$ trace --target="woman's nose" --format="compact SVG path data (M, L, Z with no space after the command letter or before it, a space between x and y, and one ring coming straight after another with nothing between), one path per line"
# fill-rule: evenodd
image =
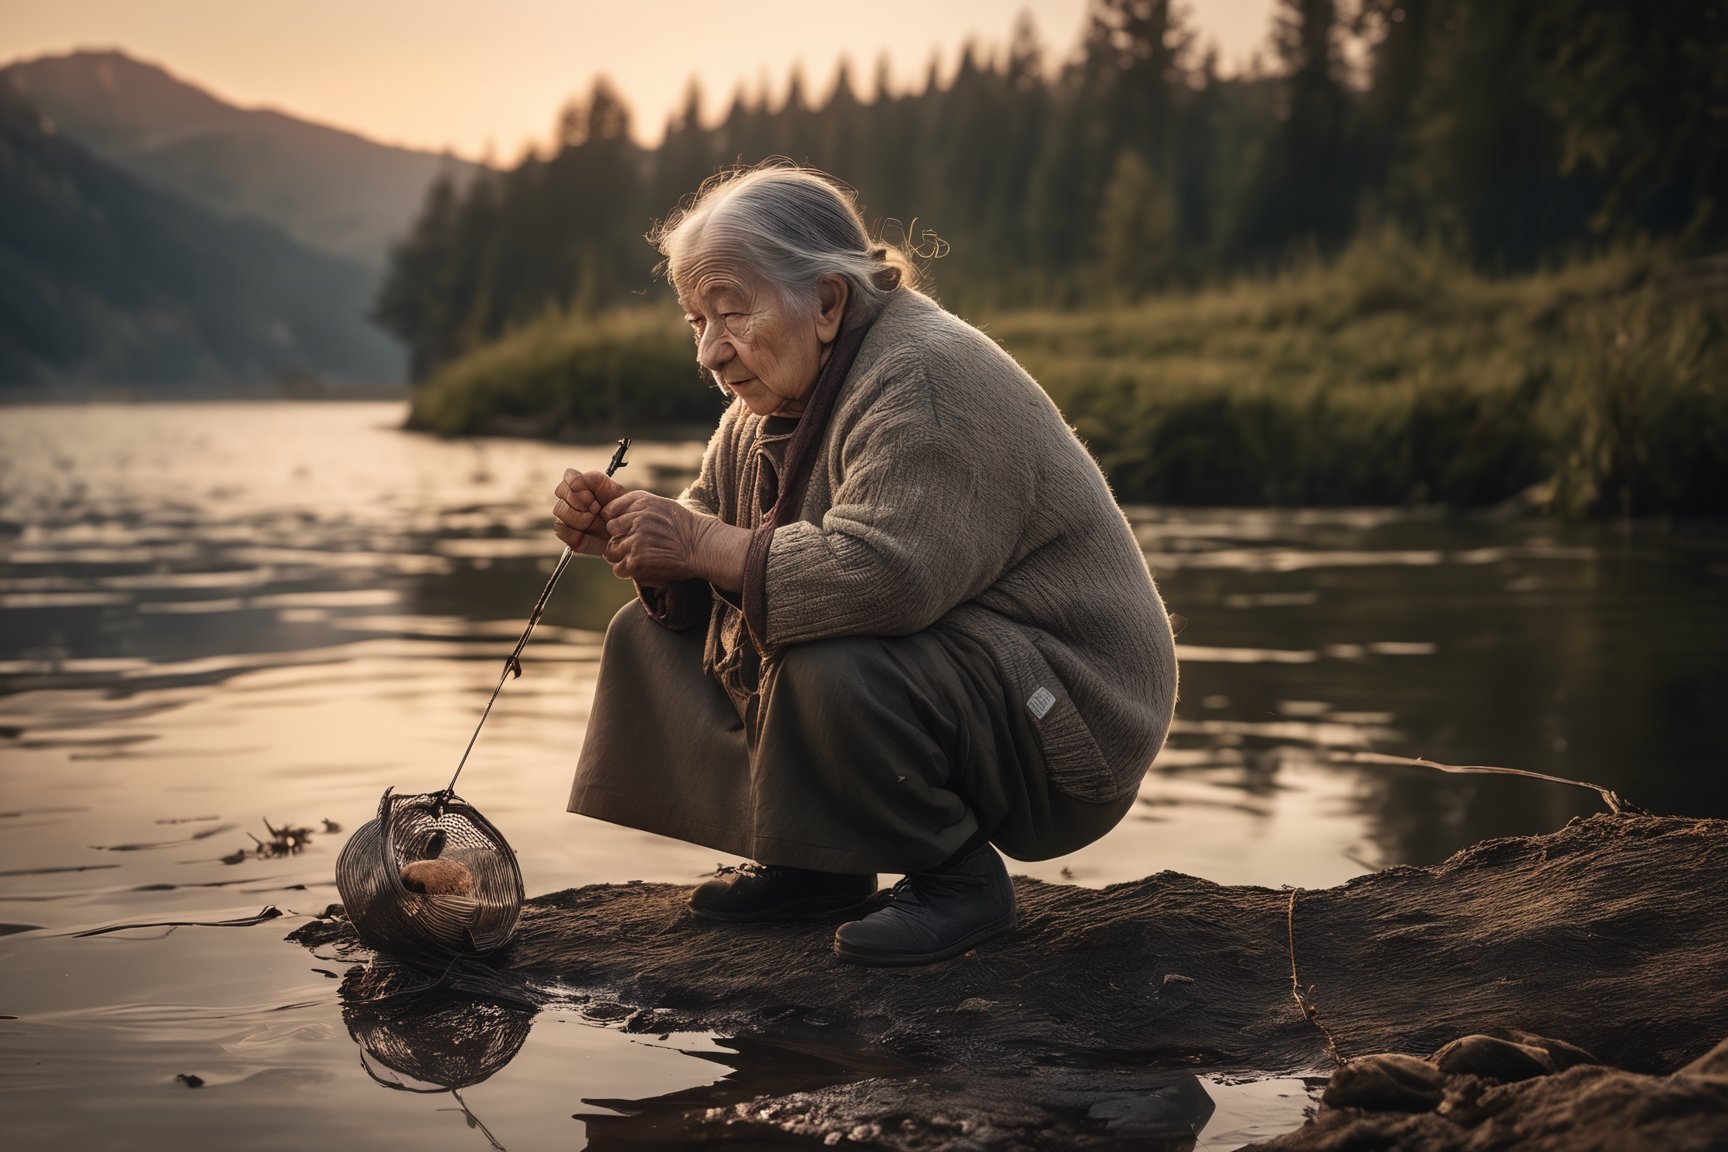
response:
M706 327L698 341L697 352L699 364L706 370L715 371L737 355L731 337L723 324L711 324Z

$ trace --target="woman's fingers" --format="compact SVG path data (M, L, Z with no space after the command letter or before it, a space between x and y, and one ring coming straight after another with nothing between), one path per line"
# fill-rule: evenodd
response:
M603 504L604 513L608 520L647 510L659 505L670 505L681 508L676 502L647 491L635 490L623 493L614 499Z
M691 573L691 558L688 526L694 515L675 501L649 493L637 491L629 493L606 506L604 516L607 539L603 554L618 575L651 583L683 579Z
M568 468L554 490L554 536L576 552L603 557L621 579L651 576L676 565L677 557L669 554L666 543L674 537L672 513L684 511L677 503L647 492L628 490L603 472L581 472ZM661 508L656 505L670 505L671 512Z
M555 508L562 507L573 512L589 515L598 515L602 509L602 505L593 492L567 483L561 483L555 490Z
M574 469L567 469L564 475L564 485L570 486L572 490L586 492L595 500L597 508L603 508L612 501L626 494L627 490L613 478L602 472L579 472Z
M606 540L591 533L584 533L561 523L554 526L554 535L573 551L581 554L603 556Z
M597 556L605 543L604 524L598 522L598 513L585 512L572 507L568 501L560 499L553 507L554 535L568 547L577 552Z
M555 489L553 511L555 536L573 550L584 554L601 555L606 538L605 514L604 509L607 502L624 494L624 489L608 476L601 472L581 473L569 468Z

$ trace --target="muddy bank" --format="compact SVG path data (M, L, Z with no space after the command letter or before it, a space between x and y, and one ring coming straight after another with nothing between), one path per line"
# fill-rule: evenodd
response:
M1630 1073L1669 1074L1728 1034L1728 821L1598 815L1544 836L1487 841L1433 868L1395 868L1328 890L1294 892L1218 885L1170 872L1097 891L1020 879L1021 931L943 965L897 972L841 965L830 953L831 925L712 925L686 913L683 887L640 884L591 886L531 900L513 944L484 974L484 982L531 1007L551 986L578 991L591 1015L656 1035L701 1028L794 1055L804 1082L748 1083L748 1074L668 1101L635 1103L639 1115L608 1121L618 1140L635 1140L632 1119L689 1140L842 1139L889 1147L1074 1147L1189 1139L1211 1110L1191 1071L1327 1075L1342 1060L1385 1051L1426 1056L1458 1036L1519 1028L1577 1046ZM353 968L343 988L359 1019L396 978L387 971ZM304 927L293 937L316 947L353 939L346 924L335 918Z

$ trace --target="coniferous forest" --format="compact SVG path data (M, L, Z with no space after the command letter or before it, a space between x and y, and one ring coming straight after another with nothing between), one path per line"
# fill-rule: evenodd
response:
M1721 350L1728 211L1728 2L1650 4L1621 0L1280 0L1259 68L1222 77L1179 2L1092 0L1079 52L1058 67L1025 16L1004 45L973 45L911 93L863 83L847 63L818 85L796 70L775 95L744 87L719 106L693 84L657 148L636 144L627 105L603 78L561 112L551 146L463 189L437 184L393 258L374 316L410 348L417 423L451 433L484 429L599 436L626 423L711 424L717 399L699 388L644 232L717 169L779 155L827 170L852 185L882 236L925 257L932 289L947 306L989 327L1051 390L1129 499L1492 503L1542 484L1540 499L1569 511L1721 511L1726 498L1695 491L1707 479L1728 492L1728 363ZM1657 459L1686 459L1684 475L1648 475Z

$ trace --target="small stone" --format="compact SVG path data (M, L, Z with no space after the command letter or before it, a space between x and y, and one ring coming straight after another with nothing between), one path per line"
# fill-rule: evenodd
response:
M400 876L402 884L409 891L429 895L451 895L470 896L473 890L473 879L469 869L459 861L438 858L413 861L403 867Z
M1503 1083L1517 1082L1555 1073L1555 1063L1549 1053L1538 1047L1480 1034L1464 1036L1444 1046L1433 1057L1434 1064L1449 1075L1473 1075L1486 1080Z
M1600 1065L1601 1061L1587 1050L1567 1042L1512 1028L1501 1033L1504 1038L1520 1044L1537 1048L1548 1054L1556 1072L1563 1072L1573 1067L1583 1065Z
M183 1073L176 1076L176 1080L189 1088L199 1088L204 1086L205 1082L202 1078L194 1074Z
M1424 1112L1437 1108L1444 1096L1444 1074L1432 1063L1407 1054L1384 1053L1362 1057L1338 1069L1322 1095L1322 1103L1332 1108L1358 1108L1369 1111Z

